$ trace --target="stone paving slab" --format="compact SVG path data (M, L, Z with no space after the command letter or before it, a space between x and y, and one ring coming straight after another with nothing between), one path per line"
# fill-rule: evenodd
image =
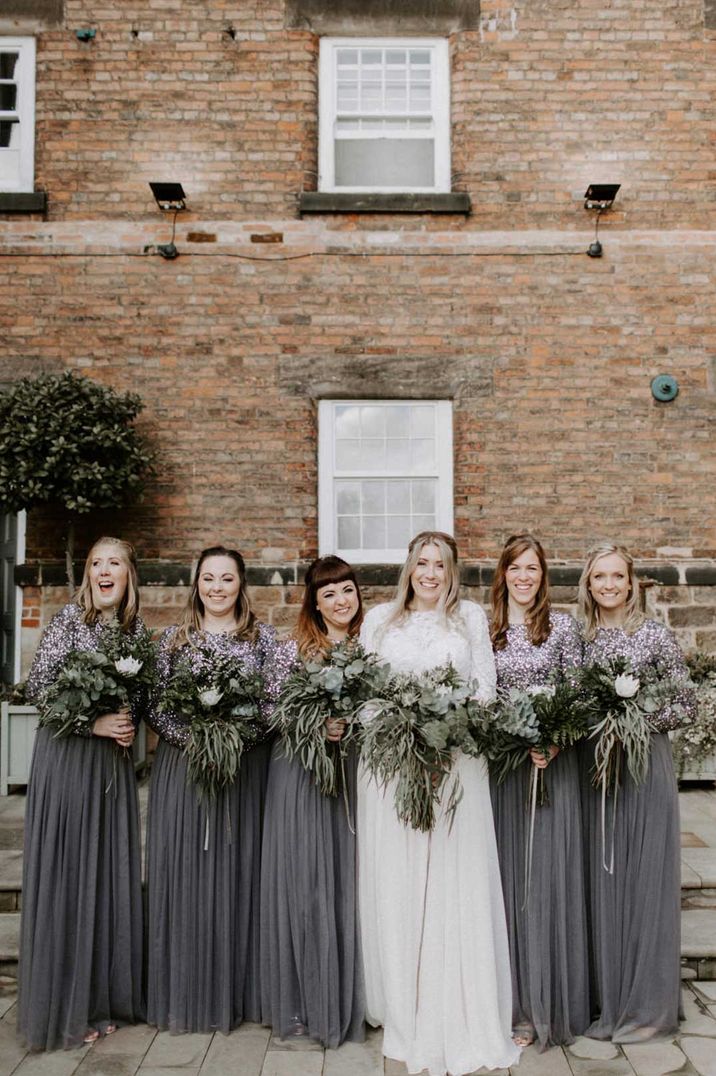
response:
M713 909L687 909L681 911L681 925L682 929L681 948L682 957L693 958L703 958L713 956L716 952L716 915Z
M202 1076L225 1076L229 1073L233 1076L259 1076L263 1066L271 1036L269 1029L256 1024L244 1024L230 1035L215 1034L206 1055L200 1070Z
M703 887L716 887L716 847L705 847L703 848L683 848L681 854L682 861L698 876Z
M638 1076L663 1076L683 1068L686 1059L681 1049L673 1043L665 1042L660 1043L624 1045L623 1051L626 1058Z
M23 854L21 850L17 849L13 850L0 850L0 891L7 890L17 890L21 889L22 883L22 874Z
M16 913L0 913L0 960L16 960L18 955L19 923L19 915Z
M680 1044L682 1049L700 1076L716 1076L716 1048L713 1039L696 1037L684 1037Z
M367 1033L365 1043L345 1043L335 1051L326 1051L324 1059L323 1076L383 1076L384 1070L383 1056L381 1051L382 1039L382 1031L375 1029L370 1029Z
M568 1055L587 1060L611 1060L619 1057L619 1048L611 1042L588 1038L580 1035L567 1049Z
M167 1031L159 1031L154 1038L143 1062L143 1068L170 1068L174 1067L198 1070L206 1057L212 1038L212 1033L200 1034L191 1033L174 1035Z

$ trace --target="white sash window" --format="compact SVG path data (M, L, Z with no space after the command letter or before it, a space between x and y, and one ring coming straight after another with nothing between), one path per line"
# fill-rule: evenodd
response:
M0 37L0 192L32 192L34 187L35 64L35 39L28 37Z

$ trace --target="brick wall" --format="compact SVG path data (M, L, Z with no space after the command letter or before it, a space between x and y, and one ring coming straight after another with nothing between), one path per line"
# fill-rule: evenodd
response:
M252 565L290 564L316 555L316 400L324 396L436 396L454 399L456 535L468 561L493 559L507 533L529 525L543 537L552 558L578 562L595 537L623 539L642 559L715 558L713 418L716 389L714 242L715 33L701 0L482 1L478 28L451 33L454 189L470 193L473 213L463 217L340 214L299 219L298 194L316 185L317 36L290 24L281 0L131 0L112 6L65 0L63 22L38 31L36 186L48 192L48 218L12 217L0 233L0 381L40 370L74 369L115 387L140 391L146 406L140 425L159 451L159 472L140 507L93 516L77 535L79 552L100 532L121 533L135 540L142 558L187 564L198 549L219 539L241 547ZM149 180L182 180L190 209L177 220L177 261L156 256L172 227L152 202ZM62 520L36 511L29 519L26 557L32 563L58 559L62 550ZM595 221L581 203L588 182L621 182L615 207L601 220L602 260L586 257ZM713 638L708 601L679 588L677 602L658 606L667 617L703 618L674 627ZM656 404L648 385L658 372L677 376L681 392L673 404ZM290 605L269 597L271 617L291 619ZM97 29L95 40L81 44L73 32L87 26ZM0 18L0 32L18 32L19 22ZM157 608L158 622L174 608L174 598Z

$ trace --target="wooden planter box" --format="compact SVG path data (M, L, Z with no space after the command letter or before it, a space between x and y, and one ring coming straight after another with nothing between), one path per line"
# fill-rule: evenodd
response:
M28 781L35 734L38 725L39 717L37 709L33 706L3 702L0 709L0 796L8 795L9 786L26 785ZM143 769L146 763L146 726L142 723L139 727L133 746L135 769Z

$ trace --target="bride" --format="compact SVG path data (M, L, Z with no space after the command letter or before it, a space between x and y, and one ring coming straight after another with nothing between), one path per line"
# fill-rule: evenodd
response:
M404 1062L411 1074L427 1068L432 1076L461 1076L482 1067L506 1068L517 1061L520 1051L511 1038L511 988L508 946L486 766L482 761L459 754L454 763L465 791L450 827L441 806L432 833L426 834L402 824L396 816L392 784L380 789L367 773L361 775L358 802L359 896L368 1021L384 1028L383 1054ZM361 633L363 646L388 661L397 673L420 673L450 661L462 678L477 681L479 698L488 699L494 694L496 676L486 617L478 604L460 600L456 544L451 536L438 532L421 532L411 541L394 602L374 607L366 616Z

